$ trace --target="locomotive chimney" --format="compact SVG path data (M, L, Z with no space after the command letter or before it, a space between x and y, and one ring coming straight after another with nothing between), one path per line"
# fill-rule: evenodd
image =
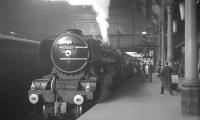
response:
M82 31L78 29L69 29L65 31L68 33L73 33L78 35L82 35Z

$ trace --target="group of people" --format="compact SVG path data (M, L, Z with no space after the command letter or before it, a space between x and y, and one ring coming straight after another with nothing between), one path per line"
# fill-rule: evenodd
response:
M165 90L169 92L171 96L173 94L172 87L172 80L171 75L173 71L173 70L169 65L168 67L168 62L165 63L165 64L160 67L159 71L157 71L161 81L161 87L160 94L164 94L164 92ZM145 62L142 66L143 80L146 81L152 82L152 74L154 70L153 66L150 61L147 65Z
M143 75L144 73L143 77L144 76L143 80L146 81L152 82L152 74L154 70L153 66L151 62L147 63L149 64L144 63L143 66L142 70L143 68Z
M153 69L153 65L151 63L147 64L144 62L145 63L140 62L136 61L138 62L132 62L132 65L130 65L134 67L131 67L134 69L132 70L133 72L134 77L137 79L145 81L149 81L152 82L152 77Z
M160 94L164 94L164 92L165 90L169 92L172 95L173 94L172 89L172 80L171 75L174 70L169 66L168 67L168 62L164 63L166 64L162 65L162 67L160 63L157 68L158 68L160 69L156 69L157 74L158 72L158 77L160 77L161 83L161 87ZM133 70L135 78L138 79L140 79L144 81L151 82L152 82L152 73L154 72L154 68L151 62L145 63L145 62L141 64L142 63L137 62L136 61L133 65L134 70Z
M133 64L133 69L134 77L138 79L140 79L144 81L147 81L152 82L152 74L154 70L154 68L151 62L147 63L143 62L144 63L140 62L136 62L134 63Z

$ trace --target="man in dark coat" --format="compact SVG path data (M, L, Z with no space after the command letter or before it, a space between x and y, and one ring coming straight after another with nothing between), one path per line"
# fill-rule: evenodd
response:
M145 74L145 68L146 64L144 62L141 67L142 77L143 81L147 80L146 79Z
M172 82L171 75L172 71L171 67L168 66L168 63L166 63L165 66L163 66L159 75L160 76L161 84L161 92L159 93L164 94L164 90L165 88L168 92L169 90L169 92L172 96L172 91L171 86Z

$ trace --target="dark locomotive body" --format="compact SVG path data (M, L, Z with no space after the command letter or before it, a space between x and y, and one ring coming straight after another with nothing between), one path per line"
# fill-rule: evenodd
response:
M82 36L80 31L72 30L60 36L53 41L46 44L41 44L41 53L45 54L42 59L44 64L46 59L46 63L53 64L51 75L45 76L42 78L33 80L31 87L31 90L29 90L29 99L32 104L40 103L42 104L43 114L44 120L51 116L60 117L69 113L74 113L78 117L87 109L87 105L92 101L100 101L104 100L108 96L109 96L113 88L119 85L124 72L124 67L125 67L122 53L111 48L106 46L103 46L100 41L89 38ZM48 56L51 56L49 61ZM48 52L50 47L52 49ZM46 45L46 50L44 46L44 45ZM45 56L48 58L43 58ZM47 65L43 65L47 67Z

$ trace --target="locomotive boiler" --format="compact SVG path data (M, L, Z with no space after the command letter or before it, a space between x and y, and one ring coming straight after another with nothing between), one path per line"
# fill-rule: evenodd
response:
M37 105L41 105L43 119L47 119L50 117L58 117L60 118L65 116L68 114L73 114L78 118L82 113L88 109L88 105L93 101L101 101L108 97L111 93L112 89L120 83L120 79L123 72L123 60L122 56L119 51L117 51L108 46L104 46L99 40L95 40L91 38L83 36L80 30L70 30L63 34L58 37L53 41L46 42L48 44L41 44L40 48L40 53L42 53L40 56L43 64L48 63L52 64L51 72L47 75L42 78L33 80L31 86L30 90L28 92L29 100L32 104ZM43 65L49 67L50 65Z

